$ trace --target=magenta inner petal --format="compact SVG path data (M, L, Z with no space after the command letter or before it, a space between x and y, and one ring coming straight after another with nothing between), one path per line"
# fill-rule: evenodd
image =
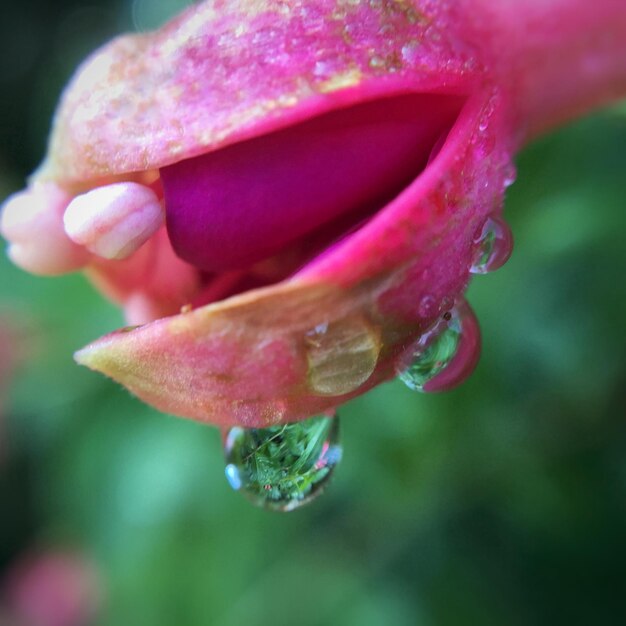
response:
M364 103L330 112L290 127L162 168L161 173L166 205L167 227L172 244L178 256L201 269L212 272L243 268L275 254L292 242L307 236L321 227L347 215L354 215L354 223L388 202L417 177L426 164L435 143L452 125L463 103L462 97L430 94L409 94Z

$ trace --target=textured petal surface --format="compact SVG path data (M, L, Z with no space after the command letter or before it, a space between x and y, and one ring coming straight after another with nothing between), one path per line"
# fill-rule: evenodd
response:
M123 36L100 50L84 64L66 90L56 117L47 158L34 179L51 179L79 188L102 183L124 174L145 172L312 116L333 108L395 91L461 90L477 72L472 50L452 34L460 24L449 18L445 2L433 7L423 1L424 9L401 0L368 3L333 0L283 2L276 0L231 0L224 2L203 2L155 34Z
M145 184L170 205L170 238L162 228L139 250L124 261L91 259L88 274L104 292L120 302L134 321L151 324L106 336L77 353L77 360L114 378L162 410L218 424L263 425L302 418L340 403L393 375L397 355L447 312L467 286L478 233L499 214L514 151L530 135L623 92L626 7L620 0L530 0L522 4L508 0L214 0L196 5L156 33L121 37L94 54L80 69L66 91L56 115L47 158L33 177L33 187L50 180L69 197L116 182ZM371 129L347 134L340 148L332 147L320 128L301 146L302 129L363 103L415 97L462 101L451 117L432 115L425 126L420 105L406 128L417 144L414 180L401 145L405 134L387 128L381 138ZM375 179L373 196L380 192L387 204L320 237L319 229L365 201L358 194ZM385 158L362 158L363 144L375 142L388 154L393 173L380 176ZM273 143L279 156L264 160L271 173L265 181L258 151ZM242 189L261 199L257 205L236 199ZM299 236L317 239L300 250L292 239ZM275 251L253 267L237 269ZM311 153L322 158L312 165Z
M163 228L126 261L92 260L87 272L103 291L122 303L133 320L141 324L183 309L182 313L100 339L77 354L78 360L117 379L142 398L164 410L214 423L259 425L296 419L335 405L391 376L398 353L449 309L468 284L477 231L500 213L505 185L511 177L511 155L527 135L611 96L623 85L623 61L612 62L614 45L622 41L626 12L622 3L606 0L595 7L582 0L533 0L522 7L517 2L404 0L216 0L196 5L156 33L121 37L91 56L69 84L56 115L47 158L32 179L37 184L50 180L70 196L115 182L146 184L171 207L170 240ZM430 116L432 124L420 125L420 105L406 128L418 145L414 180L402 149L405 132L349 133L340 150L327 147L320 128L305 142L292 141L308 125L363 103L417 97L461 101L450 117ZM385 159L349 161L367 143L379 143L395 167L372 186L390 201L378 211L367 211L341 229L312 249L288 262L293 237L305 236L365 201L357 193L379 175ZM264 179L256 145L266 146L277 141L277 159L265 159L273 174ZM273 268L266 277L237 268L260 258ZM238 203L236 181L253 196L266 196L253 211L249 201ZM560 76L560 61L571 51L570 73ZM238 163L214 176L230 153ZM296 167L292 182L283 169L291 156ZM444 117L450 132L441 143L437 139ZM583 85L601 85L596 98ZM307 159L312 152L322 157L314 167ZM333 179L327 191L316 179ZM283 280L253 292L244 289Z

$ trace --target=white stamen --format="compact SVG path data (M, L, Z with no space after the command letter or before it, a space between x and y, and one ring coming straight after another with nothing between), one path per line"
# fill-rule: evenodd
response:
M123 182L96 188L73 199L65 212L64 219L65 231L74 242L84 246L93 253L105 259L123 259L128 257L141 247L160 228L164 221L164 211L156 194L149 188L140 184L131 182Z

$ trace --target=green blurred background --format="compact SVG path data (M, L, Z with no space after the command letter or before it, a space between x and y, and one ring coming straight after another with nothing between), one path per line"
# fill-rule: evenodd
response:
M0 466L0 577L33 550L81 551L98 569L101 602L97 617L80 621L108 626L265 625L426 626L626 623L626 246L626 108L622 104L537 142L519 157L519 180L509 191L506 212L516 238L516 252L502 271L475 279L468 294L483 327L484 353L475 375L455 392L421 397L395 382L381 387L342 409L344 460L325 496L304 510L284 515L257 510L226 484L218 431L154 412L110 382L72 364L72 351L122 323L119 312L100 298L81 276L39 280L0 260L0 316L20 339L20 362L12 381L3 427ZM187 4L181 0L100 1L28 0L4 2L0 24L0 198L19 187L41 157L54 103L73 68L89 51L121 30L152 28Z

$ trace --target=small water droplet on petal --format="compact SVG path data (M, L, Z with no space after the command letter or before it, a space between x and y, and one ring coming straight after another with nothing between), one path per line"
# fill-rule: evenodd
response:
M517 176L517 171L515 166L513 163L509 163L505 170L504 174L504 178L503 182L505 189L513 185L516 180Z
M437 314L438 308L438 304L435 297L428 294L423 296L419 303L418 312L421 318L430 318Z
M259 429L231 428L225 436L226 476L232 488L241 492L254 504L260 507L278 511L292 511L318 496L330 478L334 469L341 459L342 449L339 440L339 422L336 416L320 415L298 422Z
M444 391L454 388L467 379L474 370L479 360L481 348L481 340L480 329L477 318L469 305L465 300L460 300L455 309L455 315L459 319L461 330L455 353L452 358L443 369L424 384L423 391L428 393Z
M315 394L321 396L337 396L349 393L357 389L369 379L376 367L381 346L378 332L366 320L359 316L352 316L330 323L320 323L305 335L306 354L308 369L308 382L310 390Z
M461 327L457 318L447 320L443 319L432 329L423 334L414 344L410 346L400 360L397 370L398 376L410 389L417 391L424 391L424 385L445 368L455 355L460 338Z
M448 296L444 296L442 299L440 306L440 311L448 311L452 309L454 305L454 300L452 297Z
M400 358L396 369L399 379L413 390L423 392L432 392L450 389L464 380L473 370L477 362L480 351L480 334L477 321L471 309L464 300L460 300L450 313L443 316L437 324L410 346Z
M419 62L420 58L421 48L420 42L416 41L411 41L403 46L401 50L401 54L403 61L407 63L410 66L414 65Z
M485 274L495 270L504 265L511 255L513 244L513 239L511 231L507 223L500 216L492 216L487 219L475 238L474 243L473 259L470 268L470 272L477 274Z

